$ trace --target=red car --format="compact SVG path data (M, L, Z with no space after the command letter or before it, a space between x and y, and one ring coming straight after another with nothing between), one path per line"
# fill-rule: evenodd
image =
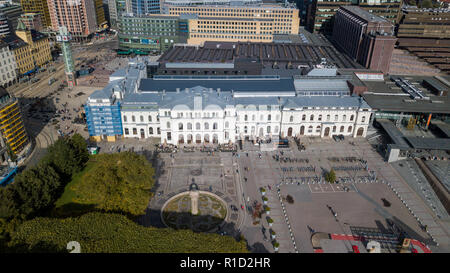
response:
M360 253L358 246L354 245L352 246L353 252L354 253Z

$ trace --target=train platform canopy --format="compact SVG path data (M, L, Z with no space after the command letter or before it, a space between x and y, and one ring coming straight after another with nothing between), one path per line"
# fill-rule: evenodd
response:
M392 121L384 119L377 119L377 121L382 127L389 136L396 146L397 147L401 149L409 149L410 145L406 141L404 136L402 132L394 125Z
M450 138L432 138L412 137L407 137L405 138L414 149L433 150L449 150L450 152Z

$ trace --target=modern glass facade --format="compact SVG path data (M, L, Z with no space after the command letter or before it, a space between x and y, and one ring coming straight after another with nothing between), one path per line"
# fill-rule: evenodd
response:
M136 15L155 14L159 14L160 12L160 4L159 0L132 0L132 12Z

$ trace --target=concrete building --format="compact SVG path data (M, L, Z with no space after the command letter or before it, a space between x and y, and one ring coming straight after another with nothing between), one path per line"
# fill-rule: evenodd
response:
M394 25L389 21L381 17L374 15L359 7L355 6L342 6L338 11L335 16L333 31L333 40L336 44L338 48L342 50L352 58L365 67L374 70L379 70L386 74L388 73L396 38L394 35Z
M15 61L16 62L19 75L25 75L34 72L39 67L51 61L52 60L48 36L34 30L28 30L23 23L20 21L15 35L11 34L0 39L4 42L8 44L10 50L14 53Z
M161 143L179 144L210 143L233 143L240 139L259 140L276 139L280 137L307 136L329 137L340 134L354 137L365 136L372 111L362 98L350 95L347 77L336 75L336 69L316 67L308 75L288 78L282 78L278 76L156 76L152 78L146 78L146 66L138 62L111 75L111 82L105 89L96 91L89 97L85 107L87 114L95 107L103 107L97 113L110 109L120 110L121 121L116 117L110 118L110 111L103 116L99 115L88 124L90 135L95 140L105 139L110 141L120 137L131 138L147 138L156 137L161 139ZM121 125L122 131L116 130Z
M126 14L121 17L119 41L119 49L126 50L134 49L139 54L151 51L165 51L172 45L176 43L185 43L195 45L200 45L207 41L236 42L240 41L251 42L263 42L268 43L273 41L274 35L281 34L299 34L298 10L280 5L265 5L263 6L240 6L236 7L228 6L222 7L204 6L200 8L195 6L189 7L168 6L165 14L150 14L146 15Z
M58 31L60 26L66 26L72 35L74 40L83 41L87 39L96 31L97 25L95 0L80 0L76 1L60 0L48 0L48 8L50 13L51 23L51 27L53 31Z
M49 8L47 2L47 0L20 0L21 6L24 13L37 13L41 15L41 19L44 27L51 27L52 24L50 16Z
M6 90L0 87L0 133L4 140L7 146L16 154L23 150L24 147L29 143L29 139L27 133L25 129L24 124L19 106L18 100L10 96L6 91Z
M13 51L10 50L8 44L0 40L0 86L7 87L15 83L17 78L17 66L15 60Z
M201 44L206 41L238 41L261 42L271 42L274 34L298 34L300 25L299 16L299 11L291 4L282 5L266 4L261 5L213 6L189 6L185 7L173 6L164 7L164 13L171 15L191 14L198 16L190 22L189 26L190 44Z
M29 29L33 29L37 31L43 31L44 27L41 19L41 15L37 13L24 13L26 14L22 14L19 20L21 20L25 26L25 27Z
M169 6L192 6L213 5L218 5L216 6L222 5L226 6L227 5L255 5L263 3L263 1L261 0L163 0L165 6L171 5Z
M418 9L414 7L406 7L402 9L401 18L399 22L397 34L399 47L407 50L443 71L450 73L450 9Z
M186 43L188 38L188 19L183 16L172 16L155 14L138 16L131 14L122 14L119 30L119 50L126 53L129 52L134 52L140 54L147 54L150 52L161 52L166 50L176 43Z

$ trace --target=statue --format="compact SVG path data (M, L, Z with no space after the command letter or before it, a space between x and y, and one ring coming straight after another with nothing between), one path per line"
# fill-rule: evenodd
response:
M199 197L198 186L196 183L192 183L190 186L190 193L189 193L191 200L191 214L193 215L197 215L198 213L198 199Z

